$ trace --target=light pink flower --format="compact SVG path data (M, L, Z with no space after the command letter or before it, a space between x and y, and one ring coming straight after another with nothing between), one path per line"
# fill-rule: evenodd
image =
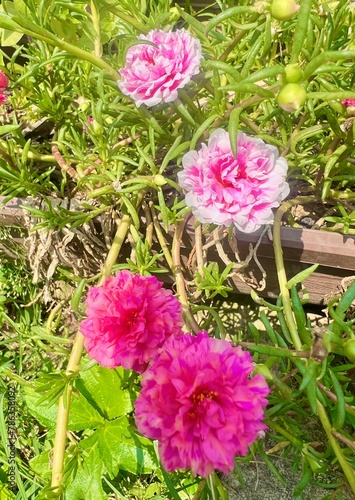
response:
M161 351L148 370L144 373L142 382L143 388L135 403L137 427L143 435L159 441L159 453L164 467L170 471L178 469L191 469L194 473L205 477L217 469L227 473L234 469L234 457L246 455L249 445L257 439L261 431L267 428L262 422L264 415L263 408L267 403L266 397L270 391L262 374L249 377L254 368L250 354L242 351L241 347L233 348L228 341L208 337L207 332L201 332L194 336L186 334L177 339L168 339Z
M184 170L178 173L179 184L186 192L186 204L191 207L196 219L203 223L211 223L228 226L234 224L239 230L249 233L253 232L263 225L273 221L273 214L272 209L279 206L281 201L289 194L289 187L285 179L287 168L287 161L279 156L277 148L265 143L261 139L250 137L243 133L238 133L237 146L237 158L232 153L228 133L222 129L217 129L212 134L207 145L203 143L199 151L191 151L184 155L182 162Z
M146 35L141 35L137 38L141 41L148 40L151 44L140 43L129 48L127 52L125 67L120 70L121 79L118 85L122 93L131 97L139 108L143 103L150 107L162 102L167 103L175 100L178 96L177 89L184 87L194 75L200 72L201 45L198 39L192 37L187 30L182 29L174 32L165 32L161 30L152 30Z
M87 297L87 319L81 322L80 329L85 338L85 346L90 356L104 366L112 368L119 366L141 372L145 370L152 359L168 337L172 335L181 335L182 318L180 303L173 295L171 291L162 288L162 284L154 277L147 277L124 270L119 272L116 277L107 278L102 286L90 288Z

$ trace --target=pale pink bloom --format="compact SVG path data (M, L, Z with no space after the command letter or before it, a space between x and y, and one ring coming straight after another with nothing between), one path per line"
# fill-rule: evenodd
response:
M154 277L147 277L124 270L118 273L116 277L107 278L102 286L90 288L86 299L87 309L87 319L81 322L80 329L85 338L85 346L90 356L103 366L111 368L119 366L139 372L143 372L156 354L158 350L171 335L182 335L181 328L183 324L180 302L173 296L172 291L162 288L162 284Z
M161 102L167 103L175 100L178 96L177 89L184 87L191 79L195 75L200 72L201 46L199 40L191 36L188 31L182 29L172 32L165 32L161 30L152 30L146 35L141 35L137 38L141 41L148 40L151 44L140 43L129 48L126 55L125 67L120 70L121 79L118 85L122 93L131 97L139 108L142 104L153 106Z
M199 332L196 337L186 333L179 338L169 338L160 353L143 375L142 384L143 388L135 403L137 427L142 434L159 442L159 453L163 465L167 470L190 469L196 474L206 477L217 469L226 473L233 470L235 457L247 455L249 445L259 437L261 431L267 428L262 422L264 415L263 407L268 403L266 397L270 391L262 375L249 376L254 368L250 354L224 340L209 338L206 332Z
M222 129L217 129L211 135L208 144L202 144L200 151L191 151L184 155L182 162L184 168L178 175L179 184L186 192L186 204L190 206L197 220L203 223L211 223L228 226L234 224L239 230L249 233L253 232L263 225L273 221L273 211L289 193L289 187L285 179L287 171L287 163L285 159L280 157L277 148L266 143L261 139L250 137L243 133L238 133L237 146L237 158L233 157L228 133Z

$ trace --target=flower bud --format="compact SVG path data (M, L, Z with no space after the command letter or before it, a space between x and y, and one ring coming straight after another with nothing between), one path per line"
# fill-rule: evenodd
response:
M281 108L288 112L292 112L296 111L300 109L304 103L306 99L306 92L304 88L300 85L296 83L287 83L280 91L277 97L277 102Z
M303 76L303 74L302 70L297 63L293 64L288 64L285 68L285 75L286 83L297 83L301 81Z
M93 131L95 135L101 135L103 132L103 126L95 120L94 119L91 123L91 126Z
M350 338L344 345L344 354L351 362L355 362L355 338Z
M167 182L165 178L160 174L155 174L153 178L153 182L158 186L163 186L168 183Z
M355 115L355 99L351 98L347 98L341 102L343 106L345 106L346 109L346 113L348 117L354 117Z
M292 18L292 17L299 9L299 5L293 0L272 0L270 11L272 16L276 19L280 21L284 21Z
M90 104L88 100L81 100L79 104L79 107L80 111L85 112L90 108Z

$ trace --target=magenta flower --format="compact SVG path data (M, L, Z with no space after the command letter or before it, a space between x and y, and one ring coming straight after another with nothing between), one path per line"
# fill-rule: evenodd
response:
M167 338L173 335L178 336L182 334L181 329L183 323L180 303L173 295L171 291L162 288L162 284L154 277L145 277L125 270L119 272L116 277L107 278L102 286L90 288L86 299L87 307L87 319L81 322L80 329L85 338L85 346L90 356L104 366L111 368L119 366L139 372L143 372Z
M122 93L131 97L139 108L142 104L153 106L161 102L167 103L175 100L178 96L177 89L184 87L194 75L200 72L201 45L198 39L192 37L187 30L182 29L174 32L165 32L161 30L152 30L146 35L139 35L138 40L148 40L150 44L140 43L129 48L127 52L125 67L120 70L121 80L118 85Z
M250 354L242 351L241 347L233 348L230 343L224 340L209 338L206 332L199 332L196 337L186 333L181 337L168 339L161 351L148 370L144 373L142 382L143 388L135 403L137 427L143 435L159 441L159 451L163 466L170 471L178 469L191 469L194 473L205 477L217 469L227 473L234 469L234 457L246 455L250 444L254 442L262 430L267 428L262 422L264 415L263 408L267 403L266 397L270 391L262 375L250 376L254 368Z
M289 186L285 180L287 169L287 163L285 159L280 157L276 147L265 143L261 139L250 137L243 133L238 133L237 146L237 158L232 153L228 133L222 129L217 129L212 134L207 145L203 143L199 151L191 151L184 155L182 162L184 170L178 173L179 184L186 192L186 204L191 207L196 219L203 223L211 223L228 226L234 224L239 230L249 233L253 232L263 225L273 221L273 208L278 207L280 203L289 193Z
M342 101L341 102L342 105L346 107L355 107L355 99L353 98L348 98Z
M2 103L6 101L7 100L6 89L7 88L9 84L9 80L5 73L4 72L0 70L0 103Z

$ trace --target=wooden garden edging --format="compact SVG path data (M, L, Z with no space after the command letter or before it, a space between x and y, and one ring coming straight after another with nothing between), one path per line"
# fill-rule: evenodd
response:
M313 264L318 263L319 267L304 283L309 294L309 302L315 304L322 304L325 299L342 291L342 280L355 276L355 237L336 233L317 230L282 227L281 232L284 259L288 279ZM266 233L262 238L256 253L257 258L266 273L266 287L262 290L256 290L259 295L269 298L276 298L279 293L274 258L272 241ZM227 236L221 240L223 251L230 260L235 262L235 254L234 250L237 244L239 256L242 261L247 257L250 251L250 245L255 246L260 238L262 230L250 234L235 232L235 238L229 240ZM15 227L23 227L23 211L20 205L25 204L25 200L15 198L0 208L0 224L12 228L13 238L21 243L21 237ZM231 285L236 293L249 294L252 287L247 283L252 281L251 277L254 276L256 284L261 281L262 273L253 258L245 269L246 277L244 281L237 271L230 280ZM195 243L194 221L192 217L186 225L181 246L181 253L183 262L186 266ZM214 244L207 249L208 262L218 262L221 270L224 266ZM160 273L158 278L168 283L172 281L172 277ZM4 249L0 241L0 248Z

